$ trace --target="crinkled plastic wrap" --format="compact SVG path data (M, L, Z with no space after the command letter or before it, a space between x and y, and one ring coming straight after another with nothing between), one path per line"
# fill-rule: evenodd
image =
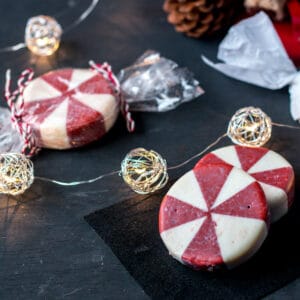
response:
M9 152L14 153L21 153L21 151L24 145L24 141L22 137L19 132L15 129L11 121L11 115L9 110L5 108L0 108L0 153L5 153Z
M296 67L288 56L286 51L270 19L263 11L254 16L244 20L233 26L219 46L218 54L218 58L225 63L214 63L205 57L202 57L205 63L224 74L230 77L259 86L270 89L279 89L290 84L291 103L290 108L293 119L300 120L300 98L297 96L300 95L300 82Z
M170 110L175 108L182 103L189 101L203 94L203 90L199 85L198 81L194 79L193 75L187 68L180 68L175 62L160 56L159 52L151 51L146 51L141 57L137 59L133 65L121 70L118 76L121 86L122 93L126 101L129 105L131 111L140 111L161 112Z

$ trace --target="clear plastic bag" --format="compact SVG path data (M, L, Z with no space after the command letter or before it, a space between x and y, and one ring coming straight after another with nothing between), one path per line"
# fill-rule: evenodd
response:
M120 71L118 78L120 82L122 94L129 106L131 111L140 111L161 112L170 110L175 108L182 103L187 102L203 94L203 89L199 86L199 82L195 80L193 75L187 68L181 68L174 62L163 57L157 52L149 50L136 60L134 64Z
M9 110L5 108L0 108L0 153L5 153L10 152L17 153L21 153L22 149L24 145L24 141L22 137L19 132L15 129L12 122L11 121L11 114Z

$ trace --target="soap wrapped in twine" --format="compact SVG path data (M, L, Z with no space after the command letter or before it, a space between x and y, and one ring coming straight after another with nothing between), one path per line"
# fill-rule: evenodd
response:
M120 104L121 112L126 121L127 130L132 133L135 129L135 124L134 120L133 120L130 112L128 103L125 100L121 91L121 87L119 81L112 71L112 69L110 65L106 62L102 64L96 64L92 59L89 63L90 67L94 70L101 74L107 81L111 83L114 90L115 94L119 100Z
M28 157L31 157L38 153L40 149L37 145L37 141L32 126L24 120L24 101L23 94L26 87L34 77L34 72L28 68L21 73L17 81L17 88L12 91L11 86L11 71L7 70L6 74L5 93L5 98L10 110L11 114L10 118L14 128L18 131L23 141L23 146L21 152ZM118 105L120 106L120 110L126 121L126 125L129 132L133 132L135 129L135 123L132 117L127 103L121 93L119 81L113 73L111 67L108 63L98 64L90 60L91 69L94 70L103 76L111 85L118 101Z
M30 82L33 78L34 74L33 70L29 68L23 71L19 77L17 81L17 88L13 91L11 91L11 71L7 70L6 74L5 93L5 98L11 112L11 121L14 127L19 133L24 140L23 147L21 153L25 154L26 156L30 157L36 154L40 149L36 146L36 142L33 131L32 127L28 123L23 120L24 110L24 104L23 93L25 88Z
M135 124L130 111L141 111L162 112L174 109L181 104L192 100L198 97L204 93L198 82L187 68L178 67L177 63L161 56L157 51L149 50L142 55L131 65L121 70L118 76L115 76L109 63L98 64L93 61L89 62L91 69L99 73L110 85L116 97L118 106L126 121L127 128L129 132L133 132L135 128ZM11 112L11 120L17 130L20 134L24 141L24 146L21 152L30 157L39 152L39 146L44 145L35 137L36 131L40 128L35 129L34 118L31 118L30 111L24 111L24 99L23 94L25 89L33 78L33 71L27 68L20 76L15 90L11 91L11 73L9 69L6 73L5 97ZM3 114L1 122L7 124Z

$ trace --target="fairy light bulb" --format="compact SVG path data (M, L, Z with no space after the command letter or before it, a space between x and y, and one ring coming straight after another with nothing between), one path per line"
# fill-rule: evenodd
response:
M14 195L22 194L30 187L34 180L34 176L33 163L28 159L27 159L25 155L17 153L5 153L0 155L0 193Z
M229 123L228 127L227 134L233 143L244 146L253 147L258 147L262 146L268 142L271 136L272 130L272 122L269 116L263 112L260 108L250 107L246 107L241 109L240 109L234 114Z
M152 150L149 151L143 148L137 148L132 150L128 153L124 159L121 164L121 174L125 182L131 187L134 192L141 194L145 194L152 193L164 187L168 180L167 168L166 161L156 152Z
M57 21L53 17L43 15L39 15L31 18L28 20L25 31L25 41L26 45L30 51L37 55L42 56L47 56L51 55L59 48L61 36L63 31L61 27Z

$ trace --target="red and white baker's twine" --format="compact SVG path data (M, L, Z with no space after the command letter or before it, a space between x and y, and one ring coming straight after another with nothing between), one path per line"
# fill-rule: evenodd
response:
M32 79L33 79L34 73L31 69L28 68L23 71L19 77L17 83L18 87L13 91L11 91L11 71L7 70L6 74L5 93L5 98L9 107L11 111L11 120L14 125L24 139L24 145L22 151L23 154L30 157L37 153L39 149L36 145L35 139L33 133L32 127L28 123L24 122L23 118L24 112L24 104L23 93L25 88Z
M90 61L89 63L92 69L97 71L98 72L107 80L112 84L116 94L119 97L120 101L121 111L126 121L127 128L129 132L133 132L135 129L135 123L133 119L129 110L129 106L122 95L120 84L118 80L114 74L113 74L111 66L107 63L106 62L102 64L97 64L93 61Z
M23 71L19 77L17 83L18 87L13 91L11 91L11 73L8 69L6 73L5 94L5 98L11 111L11 120L14 125L24 139L24 145L22 151L26 156L30 157L37 153L40 149L36 146L36 142L33 134L33 130L31 126L23 120L24 110L24 104L23 93L25 88L33 78L34 74L33 70L28 68ZM120 84L118 80L113 73L111 67L108 63L98 64L90 60L90 65L93 70L95 70L105 77L112 85L116 94L120 100L121 111L126 121L127 128L129 132L133 132L135 128L135 123L131 116L128 103L126 102L121 93Z

